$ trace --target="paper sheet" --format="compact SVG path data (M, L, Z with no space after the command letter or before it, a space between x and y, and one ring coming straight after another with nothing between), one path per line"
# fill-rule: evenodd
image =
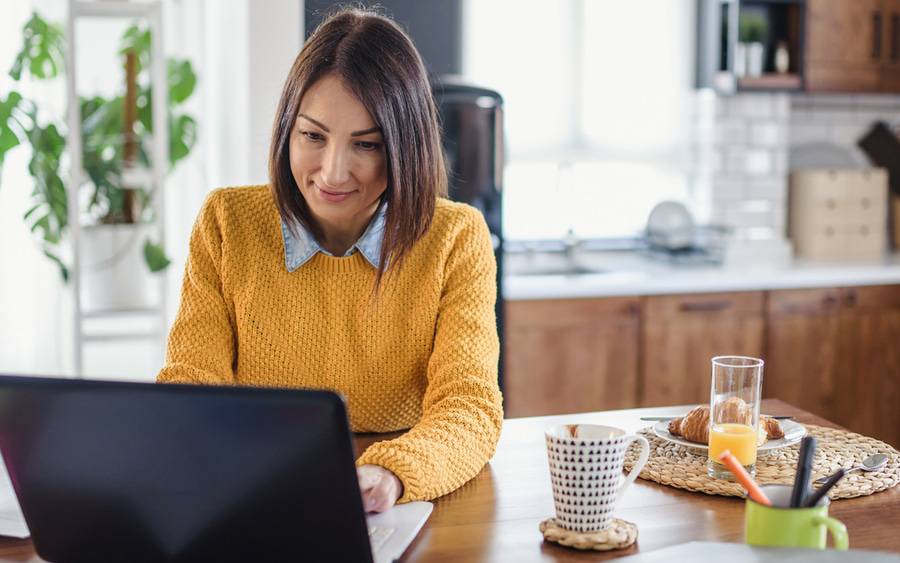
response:
M0 536L5 536L19 538L28 538L30 534L21 511L4 463L0 457Z

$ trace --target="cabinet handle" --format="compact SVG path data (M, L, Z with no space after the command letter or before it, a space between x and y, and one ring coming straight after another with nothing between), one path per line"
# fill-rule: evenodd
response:
M900 14L894 12L891 17L891 62L897 62L900 58Z
M823 308L827 310L833 308L838 305L839 302L837 297L833 295L829 295L822 299L822 304Z
M691 302L680 304L680 312L714 312L729 309L733 303L727 300L725 301Z
M858 301L857 294L855 290L848 290L845 296L844 302L847 307L855 307Z
M881 58L882 30L882 14L876 10L872 15L873 32L872 35L873 39L872 46L872 53L871 55L872 59L877 60Z

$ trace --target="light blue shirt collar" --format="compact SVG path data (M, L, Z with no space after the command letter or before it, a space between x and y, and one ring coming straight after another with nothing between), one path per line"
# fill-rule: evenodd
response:
M297 225L297 237L291 232L286 223L282 219L281 226L285 249L285 259L287 270L292 272L307 262L318 252L333 256L330 252L321 247L312 234L300 224ZM358 250L369 263L375 268L379 268L381 251L384 235L384 230L386 214L386 204L381 204L364 232L357 241L343 256L349 256Z

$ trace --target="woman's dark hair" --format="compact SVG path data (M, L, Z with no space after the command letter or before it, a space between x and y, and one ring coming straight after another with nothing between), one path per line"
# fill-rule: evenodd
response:
M314 220L291 172L289 154L290 139L303 95L317 81L329 74L339 77L361 102L382 132L386 156L387 188L383 196L387 209L380 264L375 279L376 289L388 268L398 267L405 255L430 226L438 197L446 195L448 181L436 108L423 62L411 40L394 21L372 11L356 8L343 8L329 16L309 38L294 62L285 83L276 113L270 149L269 168L270 185L281 216L288 225L301 224L321 240L321 230Z

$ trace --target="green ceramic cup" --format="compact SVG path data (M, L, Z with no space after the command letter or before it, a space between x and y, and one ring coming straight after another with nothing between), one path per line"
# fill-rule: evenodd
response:
M849 540L845 525L838 520L828 516L829 501L826 496L813 508L788 508L792 487L783 485L768 485L761 487L774 506L768 507L747 498L745 508L745 543L758 546L826 549L826 532L831 534L834 548L838 550L848 550Z

